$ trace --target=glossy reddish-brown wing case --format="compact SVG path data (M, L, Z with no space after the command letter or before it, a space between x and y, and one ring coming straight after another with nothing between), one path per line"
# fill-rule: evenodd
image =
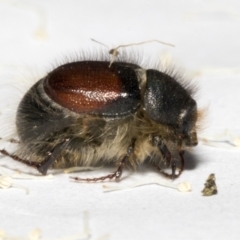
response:
M44 90L51 99L63 107L78 113L102 115L108 117L125 116L135 112L140 105L140 99L141 99L138 81L136 73L134 69L139 66L131 64L116 62L109 67L109 62L97 61L83 61L81 62L76 62L63 65L50 72L44 80Z

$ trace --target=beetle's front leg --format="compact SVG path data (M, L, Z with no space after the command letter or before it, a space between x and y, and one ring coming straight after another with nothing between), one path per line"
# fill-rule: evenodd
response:
M171 164L172 174L169 174L163 171L162 170L159 166L156 166L159 171L164 175L173 179L179 176L182 172L184 168L184 160L183 156L184 152L183 151L179 151L179 153L181 160L181 166L179 170L178 174L176 174L176 161L172 156L166 145L164 143L159 136L154 136L153 139L153 145L157 146L163 157L166 163L166 164L168 168Z

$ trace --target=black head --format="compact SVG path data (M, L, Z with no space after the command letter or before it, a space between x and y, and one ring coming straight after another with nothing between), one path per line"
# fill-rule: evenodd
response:
M146 88L144 96L144 104L145 110L149 117L149 118L158 123L165 124L172 127L176 133L178 137L180 142L188 146L193 146L197 145L196 125L197 117L197 105L195 101L186 89L172 77L164 73L160 72L156 70L147 70L147 79Z

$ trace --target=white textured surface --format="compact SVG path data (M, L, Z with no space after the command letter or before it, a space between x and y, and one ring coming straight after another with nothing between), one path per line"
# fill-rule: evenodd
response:
M93 38L105 43L109 47L152 39L158 39L175 44L175 49L157 44L149 44L136 48L154 63L165 53L171 55L194 76L200 87L198 97L200 106L210 106L204 132L206 136L221 134L227 129L236 136L240 136L240 69L239 64L240 42L240 2L223 0L201 1L186 0L182 1L126 1L79 1L75 0L9 1L1 0L0 5L0 120L1 127L0 136L14 131L14 115L19 99L33 82L43 75L66 56L70 58L78 51L95 49L100 47L88 39ZM92 239L98 239L108 233L108 239L114 240L133 239L137 240L146 239L157 240L174 239L183 240L190 239L229 240L239 239L240 231L240 177L239 173L240 161L240 150L236 148L229 149L208 147L200 143L188 156L186 170L176 182L189 181L194 189L189 193L181 193L172 189L152 185L121 191L103 193L102 183L80 184L71 182L66 174L57 174L53 180L14 180L15 183L27 186L30 192L27 196L21 189L0 189L0 228L15 236L26 236L29 231L35 228L41 228L43 237L56 239L81 232L83 228L83 212L88 211ZM124 172L125 179L119 184L127 185L144 178L160 176L150 168L134 173ZM215 173L219 193L211 197L202 197L201 192L205 181L210 173ZM80 176L96 176L113 170L104 169L97 172L85 172ZM8 158L0 157L0 165L9 160Z

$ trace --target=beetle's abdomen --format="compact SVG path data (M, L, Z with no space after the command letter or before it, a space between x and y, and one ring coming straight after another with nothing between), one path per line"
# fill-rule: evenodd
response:
M135 112L140 105L140 99L141 99L137 76L133 66L120 63L113 63L110 68L108 62L94 61L84 61L82 62L78 62L66 64L59 67L48 74L44 81L44 89L47 95L55 102L65 108L77 113L95 114L110 117L125 116Z

